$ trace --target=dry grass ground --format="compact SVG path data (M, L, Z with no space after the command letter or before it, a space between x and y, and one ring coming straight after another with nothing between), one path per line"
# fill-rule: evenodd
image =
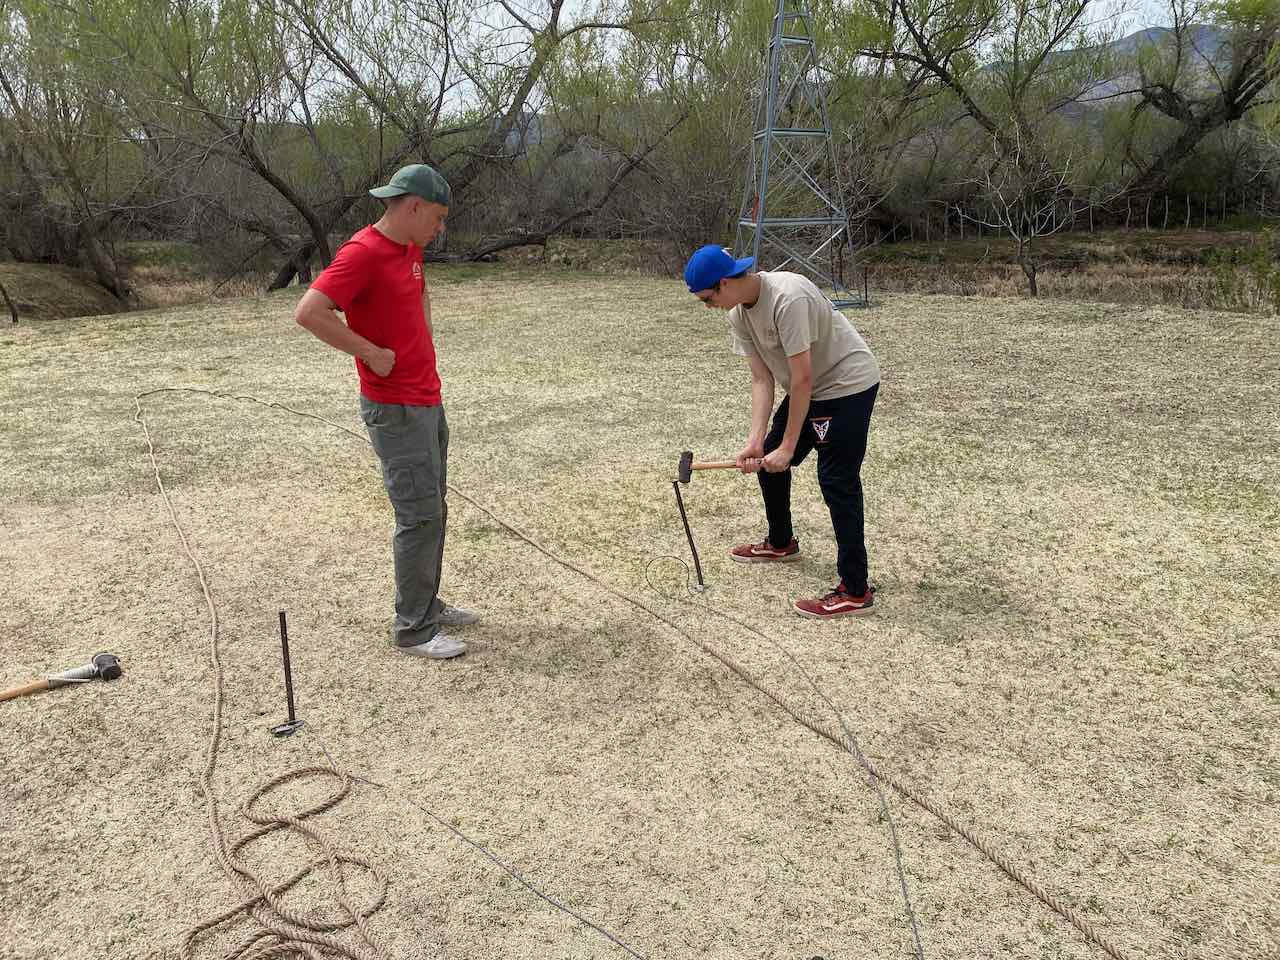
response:
M722 473L697 477L686 496L716 606L751 620L798 656L844 711L872 761L938 799L1135 958L1275 957L1280 936L1280 694L1278 327L1273 319L1110 305L892 296L853 317L882 360L885 376L865 472L878 617L824 625L793 618L787 601L831 584L835 549L810 462L798 469L795 516L807 558L783 569L736 567L724 550L762 530L754 480ZM215 779L228 832L248 830L234 810L267 777L330 752L344 769L395 786L392 794L362 784L319 824L388 873L391 898L370 926L389 957L620 958L620 949L535 897L404 799L406 793L648 957L855 959L907 956L911 945L878 806L855 766L662 625L542 557L455 497L447 551L446 596L485 613L460 661L420 663L388 650L390 513L368 447L320 423L245 404L167 393L146 402L165 478L209 575L222 619L227 725ZM358 428L351 365L290 323L292 295L1 331L0 450L0 685L17 684L109 648L125 661L124 679L0 704L0 958L171 958L185 929L239 900L213 859L198 782L210 729L212 675L204 601L155 490L132 411L135 392L189 385L274 399ZM745 428L746 370L727 351L723 317L696 306L674 282L562 275L440 279L436 331L453 435L449 480L547 545L718 645L823 723L831 716L774 647L682 601L683 572L650 557L687 554L669 484L679 449L731 456ZM928 814L891 797L926 957L1087 958L1102 953ZM303 734L277 743L264 730L283 715L275 618L288 609ZM299 843L281 841L249 850L264 874L283 878L307 857ZM333 914L325 888L309 883L290 896L298 907ZM220 956L231 935L201 944L198 957Z

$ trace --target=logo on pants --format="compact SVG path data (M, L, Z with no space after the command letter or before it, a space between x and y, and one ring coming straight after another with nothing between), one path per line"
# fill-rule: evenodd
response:
M810 422L817 437L817 443L825 443L832 419L831 417L823 417L819 418L811 418Z

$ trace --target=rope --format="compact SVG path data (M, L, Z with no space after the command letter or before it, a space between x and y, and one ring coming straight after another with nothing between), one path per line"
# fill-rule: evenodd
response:
M486 857L519 883L544 901L602 935L631 956L643 960L647 959L610 932L536 887L513 868L498 857L483 845L469 837L453 824L442 818L404 791L368 778L352 775L353 779L389 793L398 793L403 801L415 807ZM316 736L322 751L336 769L329 751L313 727L308 727L309 735Z
M960 823L928 797L892 776L881 772L864 757L850 734L848 743L829 727L803 715L780 694L749 672L729 656L705 641L693 637L666 616L605 583L571 562L557 556L464 494L458 493L460 497L545 556L596 584L610 594L632 605L665 624L678 634L718 661L747 684L769 699L800 724L858 758L868 773L933 815L962 836L1003 871L1078 929L1084 936L1116 960L1129 960L1126 956L1073 910L1043 889L1035 880L1027 876L972 829ZM714 613L772 642L766 635L740 620L709 607Z
M154 477L185 552L196 571L210 619L210 655L214 677L213 727L205 750L205 761L199 785L206 802L207 818L216 856L227 877L255 891L234 907L213 918L196 924L185 933L180 944L181 956L190 960L200 935L246 913L264 928L227 954L228 960L264 960L302 955L310 960L324 960L325 956L363 960L384 960L386 954L376 946L366 926L368 917L384 904L387 880L366 859L337 853L323 836L303 822L308 818L332 808L348 794L351 781L344 775L318 766L293 770L263 785L244 805L241 812L260 827L229 848L218 811L219 799L212 783L223 731L224 679L219 640L220 622L204 568L192 547L161 476L151 433L142 411L142 398L161 391L135 395L135 420L142 428ZM237 858L244 845L285 827L300 832L322 850L324 862L308 864L284 882L271 887ZM283 906L280 899L288 890L323 864L328 867L337 882L336 896L347 917L334 921L315 921ZM265 816L255 812L255 804L279 785L313 775L337 777L340 788L319 804L294 815ZM342 863L359 866L371 872L380 884L376 902L358 911L347 901ZM352 948L331 933L356 926L364 946Z
M829 727L803 715L775 690L764 683L726 654L705 641L695 638L663 614L606 583L572 562L558 556L450 485L449 490L493 520L513 535L558 564L594 583L606 592L654 617L723 665L747 684L769 699L800 724L858 758L868 773L933 815L964 838L1004 872L1078 929L1083 935L1115 960L1130 960L1116 946L1100 934L1071 908L1047 892L1033 879L997 851L973 829L959 822L930 798L894 777L879 770L864 757L845 727L848 743ZM751 626L729 615L708 607L714 613L773 643L767 636ZM823 695L834 711L835 705Z
M792 654L788 648L762 632L730 615L720 613L707 600L694 606L704 606L708 613L720 615L768 642L785 656L831 710L841 725L845 739L839 745L857 759L867 775L866 780L878 798L881 814L887 824L893 853L897 878L913 938L916 957L920 960L924 957L916 916L909 893L897 829L886 798L873 769L865 757L856 738L847 726L843 714L810 674L801 661ZM645 567L646 581L654 591L661 594L648 575L653 564L663 560L674 560L685 569L686 591L691 594L695 592L691 586L688 564L680 557L669 555L652 558ZM687 599L668 597L682 602L693 603Z
M190 960L200 936L247 914L261 926L223 956L228 960L270 960L278 958L385 960L385 952L376 944L366 923L385 904L389 887L385 876L366 858L339 852L305 820L335 808L349 793L354 779L390 793L394 788L367 778L350 776L339 769L313 727L309 731L316 737L330 765L297 768L278 776L259 787L242 805L241 814L257 826L228 849L218 812L218 798L212 784L222 733L224 686L219 644L220 622L204 568L191 545L160 473L151 433L142 411L142 398L165 392L187 392L255 402L321 420L364 440L362 436L317 416L264 401L191 388L161 388L135 395L135 420L143 431L154 476L184 551L196 570L210 621L210 655L214 670L213 725L199 787L204 796L215 853L229 879L238 880L255 891L238 904L186 930L181 942L181 956ZM239 860L241 849L282 828L300 832L322 851L323 858L304 866L284 881L270 887ZM336 896L346 916L335 921L316 920L282 904L284 895L310 874L326 866L336 884ZM495 854L403 791L404 799L477 850L538 897L602 935L638 960L646 958L613 934L534 886ZM331 795L295 815L259 813L258 806L271 792L291 782L319 777L337 782ZM357 911L347 899L343 865L363 869L375 878L377 889L374 900ZM355 926L364 944L353 947L331 935Z
M1127 956L1070 907L1049 893L1036 881L998 851L977 831L957 820L931 798L895 777L876 768L863 754L840 712L824 691L813 681L806 668L786 648L752 625L707 604L706 611L732 623L772 644L791 661L838 718L844 735L843 739L829 727L800 714L778 693L752 676L729 657L708 651L735 673L811 731L855 755L870 777L884 783L934 816L959 834L1010 877L1025 888L1078 929L1086 938L1116 960L1128 960ZM900 850L896 850L899 860L898 867L901 872ZM683 564L682 558L670 557Z
M664 614L610 585L571 561L556 554L449 483L447 490L471 505L518 539L560 566L577 574L608 593L663 623L678 635L718 661L737 677L774 703L797 722L860 760L869 774L931 814L962 837L1006 874L1079 930L1084 937L1115 960L1129 960L1128 956L1070 907L1048 892L1015 864L996 850L974 829L960 822L931 798L893 776L882 771L866 760L846 730L849 743L828 726L803 715L780 694L708 642L695 638ZM253 403L318 420L369 445L367 437L347 427L324 418L277 403L250 396L229 394L197 388L170 388L148 391L139 397L165 392L188 392ZM709 611L773 643L769 637L748 624L708 606ZM827 700L838 717L840 712Z

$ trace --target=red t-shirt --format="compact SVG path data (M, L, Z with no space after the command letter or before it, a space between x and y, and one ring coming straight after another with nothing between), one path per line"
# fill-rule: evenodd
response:
M395 352L395 363L388 377L379 377L364 362L356 361L361 393L374 402L423 406L441 405L441 385L436 366L436 354L422 303L425 286L421 247L413 244L399 245L369 225L340 247L332 262L315 279L311 285L330 298L345 315L348 328L378 346Z

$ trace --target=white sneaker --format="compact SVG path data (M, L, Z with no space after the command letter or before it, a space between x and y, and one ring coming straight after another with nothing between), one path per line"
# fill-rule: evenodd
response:
M414 656L435 659L446 659L458 656L466 652L466 644L460 640L442 633L437 633L430 641L409 647L402 647L398 648L401 652Z
M468 626L478 623L481 618L480 613L446 604L442 609L437 619L441 627L461 627Z

